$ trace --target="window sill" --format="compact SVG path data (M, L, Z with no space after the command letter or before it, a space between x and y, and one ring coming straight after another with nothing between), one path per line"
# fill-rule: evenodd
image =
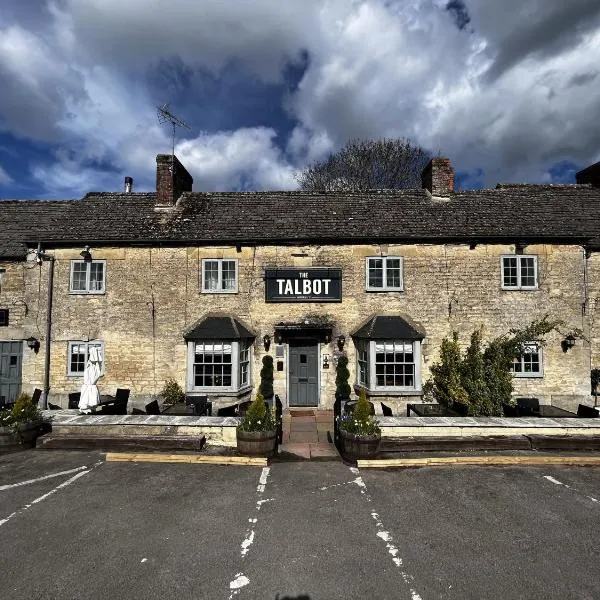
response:
M383 390L385 389L371 389L361 386L354 384L354 390L357 395L363 390L365 391L368 397L401 396L422 396L423 394L422 389L418 389L410 390L405 389L401 390L391 389Z
M366 288L365 291L371 293L375 293L404 292L404 288Z
M544 377L543 373L536 373L518 374L512 373L513 378L518 379L540 379Z
M99 292L93 291L95 292L74 291L70 290L68 295L88 296L92 295L97 296L101 296L106 295L106 291Z
M252 390L252 386L246 386L237 390L214 388L196 388L187 390L185 394L189 394L210 395L208 394L216 395L224 397L240 397L246 394Z
M537 287L507 287L501 286L501 290L504 291L537 291L541 288Z
M214 291L212 290L200 290L201 295L202 294L213 294L217 295L224 294L235 294L239 293L237 289L235 290L230 290L232 291L226 290L218 290Z

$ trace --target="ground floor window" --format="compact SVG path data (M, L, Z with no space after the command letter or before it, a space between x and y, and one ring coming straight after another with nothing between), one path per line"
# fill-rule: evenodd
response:
M98 348L98 355L100 359L101 373L104 374L104 347L102 341L95 340L91 341L69 341L68 348L68 376L83 376L85 368L89 356L89 352L92 347Z
M386 391L390 392L417 391L421 390L420 371L420 340L361 340L357 345L357 384L373 391Z
M236 391L251 384L250 354L251 350L251 345L249 341L219 341L207 340L205 341L188 341L188 349L189 355L188 362L189 366L188 387L190 391Z
M511 370L515 377L543 377L543 372L542 353L540 345L532 342L525 345L521 354L514 358Z

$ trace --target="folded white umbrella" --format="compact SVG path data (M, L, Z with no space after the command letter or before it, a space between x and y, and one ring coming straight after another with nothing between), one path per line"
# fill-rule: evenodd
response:
M81 392L80 401L78 406L81 411L91 412L91 409L99 404L99 392L96 384L101 374L101 359L98 347L91 347L88 354L88 358L83 376L83 383L81 387Z

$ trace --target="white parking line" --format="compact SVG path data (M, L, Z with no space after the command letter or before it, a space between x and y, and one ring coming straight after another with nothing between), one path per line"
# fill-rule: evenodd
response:
M82 466L80 467L60 472L50 474L33 479L11 484L4 485L0 486L0 491L4 491L10 489L43 481L52 478L59 477L64 475L68 475L74 473L87 469L87 466Z
M377 530L376 537L385 542L388 552L391 556L394 563L400 570L400 574L404 582L408 585L412 600L423 600L412 586L414 578L402 569L403 561L398 555L399 551L397 547L393 544L393 539L389 531L385 530L382 522L377 512L371 509L371 515L375 522ZM368 492L365 484L360 475L358 468L354 467L350 467L351 472L358 476L352 481L361 489L361 494L365 496L367 502L373 502Z
M258 513L261 509L264 503L274 501L273 497L264 499L262 497L265 491L270 471L270 467L263 467L257 487L257 493L258 499L255 507L256 513L247 519L250 524L246 532L246 535L241 544L241 559L245 558L254 542L255 536L256 525L258 521ZM239 572L229 584L230 594L228 600L230 600L246 586L250 583L249 579L243 572Z
M577 489L569 485L565 484L561 482L549 475L545 475L543 478L556 485L562 486L575 492L581 494L586 498L590 500L595 503L599 503L600 500L592 496L587 495L582 493Z

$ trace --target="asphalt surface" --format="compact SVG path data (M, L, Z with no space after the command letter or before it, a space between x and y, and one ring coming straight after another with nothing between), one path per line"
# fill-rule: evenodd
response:
M29 451L0 457L0 598L21 599L270 599L316 600L353 598L427 600L431 598L468 599L600 599L599 535L600 531L600 468L433 467L407 470L354 470L338 462L276 463L269 468L148 463L105 463L101 453L46 451Z

